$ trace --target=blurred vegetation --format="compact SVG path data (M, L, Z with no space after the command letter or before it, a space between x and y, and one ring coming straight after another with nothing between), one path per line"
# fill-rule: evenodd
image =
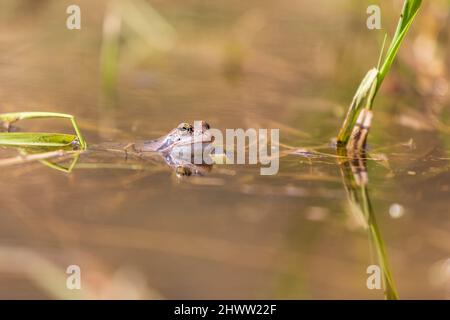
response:
M104 91L110 96L115 94L116 90L121 54L124 55L134 64L153 51L161 52L165 52L173 48L175 41L176 33L173 27L145 0L117 1L108 2L103 22L102 43L101 48L100 65L102 84Z

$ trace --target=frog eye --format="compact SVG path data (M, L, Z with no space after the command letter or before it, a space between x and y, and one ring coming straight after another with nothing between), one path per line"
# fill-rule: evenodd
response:
M181 123L178 127L179 130L191 133L193 132L193 126L188 123Z

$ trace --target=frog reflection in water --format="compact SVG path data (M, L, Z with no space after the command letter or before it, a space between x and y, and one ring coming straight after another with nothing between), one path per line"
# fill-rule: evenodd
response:
M144 158L149 154L157 153L161 155L169 166L175 169L177 176L201 175L207 172L211 169L211 165L205 163L201 164L194 164L194 155L199 153L203 156L205 148L211 148L208 152L212 152L211 143L215 140L209 131L210 127L207 122L201 121L198 129L188 123L181 123L166 135L154 140L142 141L127 145L125 149L128 153L130 150Z

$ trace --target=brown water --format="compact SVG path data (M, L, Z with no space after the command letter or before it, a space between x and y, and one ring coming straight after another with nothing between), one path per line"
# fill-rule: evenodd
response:
M88 168L81 163L69 175L36 163L2 168L0 175L1 222L0 227L0 298L74 298L78 297L155 298L384 298L383 290L367 290L367 266L381 263L375 251L381 240L375 240L348 201L345 179L335 158L291 155L282 158L277 176L260 176L258 166L215 166L207 176L178 179L168 165L151 163L143 168ZM51 111L75 114L89 145L110 141L125 142L160 136L181 122L204 119L217 128L280 128L280 142L298 148L324 147L320 151L332 153L328 145L337 132L350 99L364 73L376 63L383 32L365 29L365 1L279 1L153 1L154 7L176 31L173 48L163 51L132 46L143 41L129 30L123 35L116 94L102 91L99 62L105 2L80 1L83 29L70 31L65 28L67 1L11 1L0 4L0 103L2 112L21 111ZM369 191L374 217L387 252L388 266L400 298L450 298L449 163L450 159L448 73L449 8L442 0L426 5L401 51L395 70L387 78L374 108L375 118L369 139L370 155L379 160L368 160ZM82 291L66 290L66 267L73 264L82 267ZM58 120L29 120L22 128L49 132L69 128ZM383 16L383 30L392 31L399 6L386 6ZM16 155L13 151L2 149L2 158Z

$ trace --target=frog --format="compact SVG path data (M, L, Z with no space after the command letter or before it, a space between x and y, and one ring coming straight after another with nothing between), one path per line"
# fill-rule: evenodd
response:
M188 177L194 175L203 175L210 171L213 165L203 162L199 164L193 162L195 154L201 153L203 161L203 151L209 148L206 155L213 151L211 145L215 138L209 133L210 125L205 121L199 121L199 125L197 130L191 123L183 122L166 134L156 139L139 141L127 144L121 149L125 151L125 156L137 157L146 160L152 160L156 158L163 159L165 163L173 169L177 177ZM117 146L113 148L117 151Z

